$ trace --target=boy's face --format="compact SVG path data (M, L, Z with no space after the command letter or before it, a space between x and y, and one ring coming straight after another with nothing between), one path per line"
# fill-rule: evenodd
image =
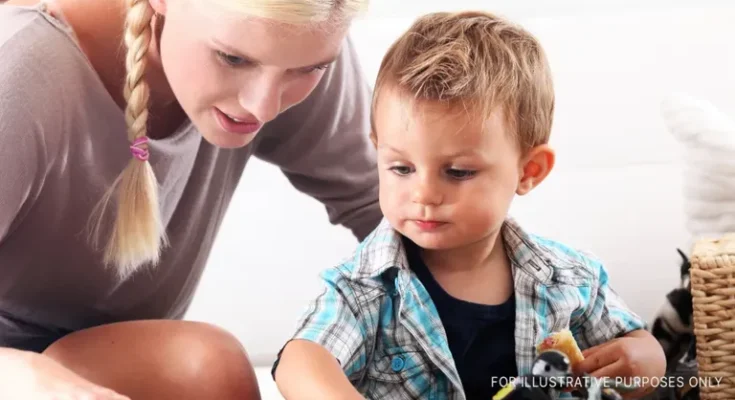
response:
M375 124L380 184L380 203L382 211L394 228L423 248L434 250L452 249L476 243L496 236L505 219L514 195L531 189L524 184L524 170L527 164L517 143L509 133L501 110L493 113L482 130L481 121L472 121L465 112L455 112L436 104L408 102L389 88L382 94L376 107Z

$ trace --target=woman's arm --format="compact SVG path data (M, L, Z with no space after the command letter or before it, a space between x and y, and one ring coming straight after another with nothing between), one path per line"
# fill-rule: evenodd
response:
M296 189L320 201L325 206L331 223L345 225L360 241L377 226L382 217L378 202L378 179L375 150L369 138L371 91L367 84L351 41L347 38L338 59L323 76L319 84L303 102L286 111L265 127L268 131L260 134L255 152L256 156L279 167Z
M0 28L0 246L11 237L41 194L49 165L49 156L56 148L46 142L58 140L58 129L64 119L61 95L51 89L51 73L44 72L51 64L48 54L30 51L29 46L36 46L20 34L10 34ZM0 346L0 399L19 399L38 400L92 398L106 400L123 400L127 398L85 380L52 359L42 354ZM2 20L0 27L10 29L17 26ZM44 251L29 244L27 251L32 252ZM0 265L0 280L4 279L3 270L4 265Z

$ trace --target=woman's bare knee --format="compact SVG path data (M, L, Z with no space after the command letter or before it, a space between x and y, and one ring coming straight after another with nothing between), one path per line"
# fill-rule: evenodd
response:
M255 373L245 350L234 336L219 328L208 324L185 321L136 321L106 325L71 334L50 346L44 353L85 378L129 396L137 400L169 398L186 399L215 398L220 399L261 399Z

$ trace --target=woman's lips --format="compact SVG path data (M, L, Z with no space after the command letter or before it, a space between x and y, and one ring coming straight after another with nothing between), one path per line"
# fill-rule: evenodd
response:
M259 130L262 124L258 120L251 117L249 118L241 118L232 116L227 114L215 107L214 107L215 118L220 126L220 128L227 132L237 134L251 134Z

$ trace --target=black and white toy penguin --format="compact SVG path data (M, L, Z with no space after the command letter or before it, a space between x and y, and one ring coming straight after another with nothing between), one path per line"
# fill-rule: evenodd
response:
M556 350L547 350L538 355L533 364L530 375L523 376L516 379L508 385L500 390L493 398L493 400L554 400L558 398L560 392L566 388L572 377L571 368L571 364L567 356L561 352Z
M548 350L539 354L532 365L531 374L518 378L502 389L494 396L492 400L558 400L563 392L568 392L568 396L563 398L571 400L622 400L622 396L613 388L604 387L601 380L585 375L581 380L573 375L569 358L561 352L556 350ZM583 383L583 387L572 387L576 383Z
M572 391L573 399L588 400L622 400L622 396L614 389L603 386L601 380L588 376L582 381L586 384L584 387L578 388Z

